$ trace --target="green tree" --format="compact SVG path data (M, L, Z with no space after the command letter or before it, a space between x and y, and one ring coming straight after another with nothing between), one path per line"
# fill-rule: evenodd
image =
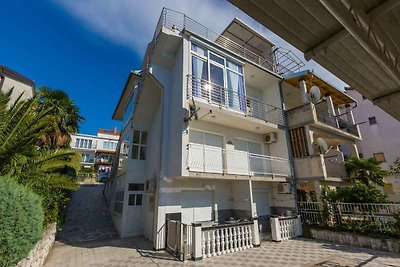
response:
M38 111L46 110L50 110L48 118L53 128L40 138L42 148L43 147L52 149L61 148L69 148L70 142L71 141L70 134L77 133L79 129L79 124L85 119L79 114L79 109L66 93L60 90L54 90L42 85L37 91Z
M387 203L387 197L383 194L375 187L370 185L366 185L362 182L356 181L353 187L348 186L335 189L337 190L332 190L328 188L324 188L324 199L332 203L336 202L349 203Z
M350 176L354 181L358 181L368 186L369 185L375 184L383 186L384 182L383 179L388 173L382 170L378 161L373 158L365 159L360 159L356 157L352 157L347 160L346 165L346 169Z
M390 167L389 174L394 176L398 178L399 176L400 178L400 157L396 159Z

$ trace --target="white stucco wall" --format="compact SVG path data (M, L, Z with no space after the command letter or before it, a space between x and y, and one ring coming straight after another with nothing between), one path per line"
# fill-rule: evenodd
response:
M3 85L1 89L1 91L5 93L9 91L9 90L13 88L13 90L9 104L14 103L21 94L22 94L21 100L25 100L33 97L33 89L31 86L21 82L9 77L5 76Z

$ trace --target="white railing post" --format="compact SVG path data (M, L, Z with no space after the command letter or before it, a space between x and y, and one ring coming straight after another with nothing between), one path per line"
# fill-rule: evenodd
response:
M211 239L210 232L212 231L206 231L206 252L207 257L211 257L212 256L211 253Z
M295 231L296 229L296 236L302 236L303 232L302 226L301 217L300 215L297 215L296 226Z
M198 261L196 260L201 260L203 257L204 252L203 243L204 245L203 241L204 241L202 237L203 235L201 228L201 224L192 224L192 231L193 239L192 248L193 260Z
M260 238L259 229L258 218L256 217L253 218L252 233L252 242L254 246L255 247L261 246L260 245Z
M272 236L272 240L275 241L282 241L281 230L280 226L279 219L278 217L273 217L271 218L270 219L271 228Z
M221 238L220 236L221 240L221 252L222 254L226 254L225 243L226 245L225 240L224 229L221 229Z

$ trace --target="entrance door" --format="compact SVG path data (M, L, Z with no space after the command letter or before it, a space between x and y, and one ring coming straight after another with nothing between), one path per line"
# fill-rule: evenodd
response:
M126 230L126 234L129 236L137 236L142 235L143 221L142 222L143 214L143 206L144 196L143 198L144 190L144 184L140 183L128 183L128 202L126 224L127 225Z
M222 149L223 145L223 137L218 135L211 134L193 130L190 130L189 137L189 141L193 146L190 151L189 166L190 170L197 171L207 172L212 173L223 173L223 153Z
M257 216L261 216L270 215L270 207L269 194L268 190L265 190L253 189L253 203L256 203L256 206Z
M213 195L213 191L181 191L181 203L182 223L186 224L190 224L196 222L207 221L211 221L212 219Z

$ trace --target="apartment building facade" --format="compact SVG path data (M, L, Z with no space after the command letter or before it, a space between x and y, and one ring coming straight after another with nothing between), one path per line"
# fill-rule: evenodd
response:
M142 235L152 241L155 249L164 249L168 243L167 220L174 220L186 225L199 223L204 227L221 227L225 224L243 222L256 225L254 240L258 238L258 232L270 231L269 216L289 216L295 214L295 202L290 151L281 86L283 73L293 72L300 67L294 56L284 60L289 60L293 68L278 63L287 51L277 50L273 44L239 20L234 19L220 35L178 12L164 8L152 41L148 46L141 70L130 73L113 116L114 119L123 121L123 128L111 180L106 186L106 195L114 223L120 235L124 237Z
M346 88L346 93L358 101L358 106L354 113L354 114L361 123L359 127L364 140L357 143L359 154L361 158L369 158L373 157L381 163L382 169L388 171L395 160L400 157L400 141L398 137L400 133L400 122L354 90L350 88ZM387 195L389 200L393 202L400 202L400 183L398 178L391 176L385 177L385 184L383 188L384 193Z
M120 133L115 127L114 130L99 129L97 135L93 135L83 134L80 133L71 135L71 148L75 150L81 154L81 167L91 169L96 173L105 172L111 172L113 160L114 159L118 143Z

